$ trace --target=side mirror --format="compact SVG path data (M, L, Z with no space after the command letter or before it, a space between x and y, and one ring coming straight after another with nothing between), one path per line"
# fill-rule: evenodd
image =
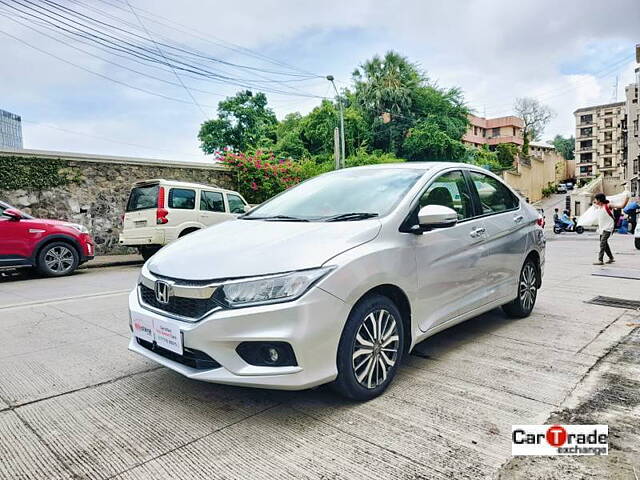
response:
M418 215L419 227L423 230L429 230L437 228L446 228L454 226L457 224L458 218L457 213L451 208L439 205L426 205L420 209Z
M18 221L24 218L22 213L19 210L11 208L9 208L2 211L3 215L9 217L11 221Z

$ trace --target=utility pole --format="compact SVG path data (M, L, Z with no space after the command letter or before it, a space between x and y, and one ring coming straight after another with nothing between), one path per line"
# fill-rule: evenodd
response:
M326 79L332 83L339 104L340 118L340 125L341 147L341 153L340 168L344 168L345 164L345 145L344 122L344 115L343 108L342 99L338 92L334 82L334 77L331 75L327 75Z
M340 139L339 128L335 126L334 133L334 150L335 168L336 170L341 168L340 153Z

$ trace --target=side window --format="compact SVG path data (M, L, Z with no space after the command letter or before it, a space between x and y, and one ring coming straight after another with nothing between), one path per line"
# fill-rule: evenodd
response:
M461 171L453 171L444 174L437 178L427 189L422 195L419 202L421 208L427 205L441 205L451 208L457 212L459 221L473 216L473 211L471 199L471 195L469 191L464 177Z
M503 183L496 179L487 175L481 173L470 171L470 175L478 193L483 214L497 213L517 208L519 202L517 198Z
M169 193L169 197L168 204L169 208L178 209L188 209L190 210L195 209L195 190L186 189L172 188Z
M201 191L200 210L202 211L221 212L225 212L223 197L222 193L219 192Z
M227 201L228 199L230 213L245 213L245 204L242 199L238 196L233 194L227 194Z

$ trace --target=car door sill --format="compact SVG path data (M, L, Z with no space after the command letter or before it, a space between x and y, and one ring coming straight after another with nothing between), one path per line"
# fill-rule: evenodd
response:
M422 333L416 340L416 344L425 339L450 327L498 307L507 303L513 299L505 296L475 308L463 314L457 316L441 324L432 327Z

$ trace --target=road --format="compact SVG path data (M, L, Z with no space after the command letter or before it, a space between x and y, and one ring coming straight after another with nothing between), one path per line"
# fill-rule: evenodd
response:
M384 396L362 405L344 401L325 387L303 392L282 392L214 385L187 380L128 351L127 291L135 285L139 266L87 269L65 279L0 278L0 479L33 478L42 479L75 478L105 479L320 478L467 479L490 478L634 478L633 468L640 475L640 434L637 427L640 413L640 357L639 312L584 303L598 294L639 300L640 280L591 276L597 243L592 234L550 234L546 275L534 314L527 319L511 320L497 309L424 341L406 361L393 385ZM511 425L555 422L573 423L608 423L613 436L609 457L511 457ZM628 237L613 236L613 249L618 259L617 268L640 269L640 256Z

